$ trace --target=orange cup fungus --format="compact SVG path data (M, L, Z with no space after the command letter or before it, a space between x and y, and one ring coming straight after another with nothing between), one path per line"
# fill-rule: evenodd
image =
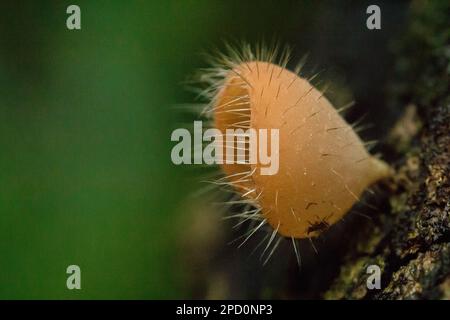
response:
M378 180L388 176L390 172L388 165L368 153L364 144L352 127L341 116L322 92L315 88L308 80L285 68L286 57L280 65L271 62L275 54L266 55L268 62L258 59L248 50L247 54L235 55L236 59L221 57L227 68L215 68L214 73L222 78L220 85L216 85L210 97L209 111L215 127L223 132L230 128L279 129L279 150L270 150L279 154L279 171L272 175L260 175L260 162L245 164L220 164L229 182L245 200L249 200L256 209L253 214L259 216L262 221L258 228L267 222L280 235L294 239L316 237L342 218L360 198L365 189Z

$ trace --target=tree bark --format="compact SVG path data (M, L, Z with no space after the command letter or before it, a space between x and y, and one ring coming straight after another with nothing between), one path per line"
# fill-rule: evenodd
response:
M411 6L408 31L404 37L397 42L397 60L394 79L390 82L390 106L397 107L408 105L403 116L388 136L384 151L393 155L395 174L388 186L388 209L375 221L373 226L360 231L355 242L347 253L339 274L322 296L327 299L450 299L450 90L450 5L448 1L414 1ZM381 289L368 290L366 283L368 275L365 268L370 265L378 265L382 272Z

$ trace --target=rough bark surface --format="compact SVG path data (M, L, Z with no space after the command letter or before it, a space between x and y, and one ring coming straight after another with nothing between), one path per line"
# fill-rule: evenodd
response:
M450 73L450 4L446 1L414 1L411 8L409 29L405 37L398 42L396 50L397 60L395 76L389 87L392 107L407 105L404 115L393 128L383 148L385 152L393 155L393 167L397 171L389 186L388 198L389 208L373 221L371 227L360 231L354 244L347 253L339 274L323 297L329 299L450 299ZM366 284L367 279L366 266L375 264L381 267L382 273L381 290L368 290Z

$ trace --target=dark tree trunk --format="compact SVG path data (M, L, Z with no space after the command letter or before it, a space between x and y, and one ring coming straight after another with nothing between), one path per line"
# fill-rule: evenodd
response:
M404 115L392 130L385 147L386 153L395 154L394 165L396 173L390 184L388 194L389 209L382 213L371 228L367 228L347 253L339 274L325 294L324 299L450 299L450 92L450 3L446 1L414 1L411 7L408 32L398 43L395 76L390 85L390 103L394 108L408 105ZM382 273L381 290L368 290L366 285L367 275L365 266L375 264L381 267Z

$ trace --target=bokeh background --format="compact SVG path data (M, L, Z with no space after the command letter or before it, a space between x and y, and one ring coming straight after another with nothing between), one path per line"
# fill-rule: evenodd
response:
M273 297L261 291L261 282L278 283L280 269L249 262L248 253L229 246L199 246L214 240L219 231L226 240L232 231L227 225L221 227L202 204L193 204L188 195L199 187L196 170L173 166L170 160L170 133L180 119L171 105L193 101L193 95L184 89L183 81L198 68L206 66L201 53L230 40L256 41L275 38L294 47L293 61L308 53L310 70L325 70L326 75L344 87L356 104L348 119L354 120L366 112L374 128L366 133L368 138L381 138L394 121L399 111L384 105L385 83L392 73L392 49L404 26L408 3L404 1L375 1L382 9L382 31L369 31L366 27L366 9L369 4L361 1L112 1L1 1L0 10L0 298L78 299L101 298L136 299L206 297ZM67 290L65 269L71 264L80 265L82 273L82 290ZM66 28L66 9L72 3L81 7L82 30L72 32ZM243 271L230 282L240 284L224 290L223 267ZM201 277L212 277L213 289L198 285ZM291 259L287 254L276 258L280 262ZM221 272L214 272L218 265L222 266Z

